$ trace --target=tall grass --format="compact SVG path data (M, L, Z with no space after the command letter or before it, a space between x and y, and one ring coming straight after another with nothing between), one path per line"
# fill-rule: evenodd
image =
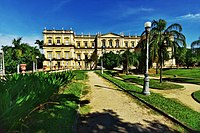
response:
M24 123L25 120L33 110L42 104L48 101L48 100L59 92L59 88L63 86L71 81L75 75L71 72L64 72L60 73L39 73L22 75L18 75L16 74L7 76L3 79L0 80L0 132L11 132L17 130L18 130L24 126L26 126Z

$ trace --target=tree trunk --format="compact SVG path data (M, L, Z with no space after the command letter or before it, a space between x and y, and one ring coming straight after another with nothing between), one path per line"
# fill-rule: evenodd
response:
M160 49L160 58L161 56L160 61L160 83L162 83L162 70L163 60L163 56L161 48Z
M156 74L158 74L158 62L156 62Z

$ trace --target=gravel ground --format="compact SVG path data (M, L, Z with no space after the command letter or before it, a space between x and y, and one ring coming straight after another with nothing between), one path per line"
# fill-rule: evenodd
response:
M192 98L191 94L196 91L200 90L200 86L198 85L193 84L181 83L176 83L172 82L175 84L182 85L184 86L184 89L179 89L169 90L165 90L151 89L151 91L162 94L164 97L177 99L177 100L181 102L187 106L198 112L200 112L200 104Z
M90 101L89 105L92 109L88 114L80 116L78 123L77 132L80 133L135 133L139 133L143 132L148 133L157 132L164 133L179 132L183 132L182 128L175 124L165 117L155 112L151 109L147 107L133 98L129 96L123 92L119 90L115 86L104 79L100 77L93 72L88 72L89 78L88 85L91 85Z

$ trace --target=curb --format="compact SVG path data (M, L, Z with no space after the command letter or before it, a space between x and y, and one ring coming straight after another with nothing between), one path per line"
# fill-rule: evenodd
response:
M195 99L194 93L195 93L194 91L191 95L194 100L200 104L200 100L196 98Z
M110 82L114 84L125 92L137 99L142 102L149 107L154 110L168 118L175 123L179 124L180 125L189 132L194 133L200 133L200 131L197 131L186 125L178 120L172 116L164 112L158 108L153 106L153 105L150 104L146 101L132 94L128 91L124 89L124 88L117 84L111 81L111 80L107 78L102 76L101 74L97 73L99 75Z

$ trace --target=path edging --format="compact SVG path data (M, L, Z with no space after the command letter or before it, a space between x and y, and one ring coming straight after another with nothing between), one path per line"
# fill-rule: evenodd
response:
M195 97L194 94L195 93L194 91L191 95L194 100L200 104L200 100Z

